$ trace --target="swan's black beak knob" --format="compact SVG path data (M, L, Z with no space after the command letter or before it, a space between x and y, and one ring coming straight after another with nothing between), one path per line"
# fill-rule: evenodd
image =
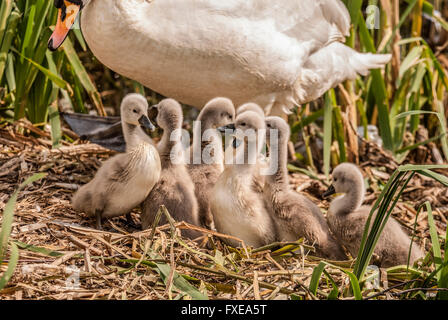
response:
M59 9L63 6L64 3L63 0L54 0L54 6Z

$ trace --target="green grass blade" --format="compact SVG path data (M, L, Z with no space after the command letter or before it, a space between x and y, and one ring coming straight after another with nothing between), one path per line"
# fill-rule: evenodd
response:
M336 283L329 273L324 269L323 272L330 282L333 288L329 295L328 296L328 300L336 300L338 297L339 293L339 289Z
M409 5L403 13L401 14L400 19L398 23L388 37L384 51L380 53L385 53L386 51L390 46L395 34L396 34L397 30L399 30L407 20L406 20L412 12L417 4L419 0L411 0L407 1Z
M15 52L22 58L27 61L33 66L40 71L47 77L52 81L59 87L68 91L72 92L72 90L69 84L64 80L57 75L51 72L49 69L45 68L40 64L24 56L17 51L13 50Z
M329 93L325 95L324 118L324 134L323 155L324 173L328 179L330 171L331 150L332 136L332 125L333 111L333 107Z
M424 141L411 145L404 147L396 151L396 154L405 153L413 150L421 146L427 145L427 144L438 140L446 136L444 135L446 134L441 134L441 135L433 137Z
M399 79L402 79L407 71L416 65L421 57L421 56L423 52L423 48L420 46L415 46L404 59L400 67L399 74Z
M435 225L434 219L431 206L429 202L425 202L426 209L428 214L428 223L429 227L432 246L432 248L434 256L434 263L436 270L442 263L442 257L437 229ZM436 276L436 280L440 280L441 271Z
M410 171L429 170L439 169L443 170L444 169L448 169L448 165L414 165L408 164L410 165L404 165L397 168L397 171L402 172Z
M0 233L0 265L2 264L6 256L8 242L11 231L13 221L15 206L19 192L26 186L40 179L47 174L41 173L32 176L25 180L13 194L7 203L3 211L2 218L2 223ZM12 276L14 272L15 268L17 264L19 255L17 246L13 243L11 246L11 254L9 258L8 266L6 271L0 280L0 290L5 287L9 280Z
M72 30L75 35L75 36L83 51L87 51L87 44L86 44L84 39L80 28L76 28L78 29L72 29ZM77 19L78 21L79 17L79 15Z
M52 147L55 148L59 148L61 145L62 134L61 123L58 109L56 105L51 105L48 107L49 111L49 115L51 131L52 143Z
M14 210L17 198L20 191L26 186L42 178L47 175L44 173L40 173L32 176L25 180L13 194L7 203L3 211L2 217L2 224L0 234L0 265L4 258L7 248L8 239L11 232L12 222L13 222Z
M310 292L314 294L312 295L316 295L320 279L324 270L327 265L327 263L323 261L321 262L320 262L318 266L314 268L311 278L309 288Z
M333 109L334 122L334 134L338 143L339 153L340 157L339 162L342 163L347 161L347 157L345 138L344 125L342 117L341 108L338 106Z
M87 91L99 115L106 115L103 104L102 105L101 97L94 84L90 78L87 72L77 54L69 37L64 42L62 46L67 58L71 65L74 70L74 74L77 76L85 90Z
M351 17L351 21L356 31L359 20L359 14L358 14L362 7L363 1L364 0L348 0L348 9Z
M293 124L291 128L291 133L292 135L297 133L303 128L312 123L317 121L319 118L324 116L324 110L325 109L321 108L310 115L306 117L304 117L299 121Z
M28 47L33 48L37 47L39 39L42 34L42 31L44 27L45 22L45 18L48 14L48 13L51 7L52 9L53 3L50 1L38 1L36 4L36 17L33 23L33 31L30 38Z
M19 251L17 247L13 242L11 245L11 255L10 255L8 264L7 269L3 275L0 279L0 291L4 288L11 278L14 272L18 262L19 256Z
M192 299L197 300L208 300L208 297L201 292L193 286L186 280L175 271L174 270L173 284L176 288L185 293L189 295ZM171 267L167 264L163 263L155 263L158 271L162 279L165 284L168 279L170 272ZM152 259L160 259L160 257L155 254L150 254L152 257Z
M398 200L413 176L417 173L428 176L448 186L448 177L442 175L429 170L432 169L439 169L448 168L448 165L406 165L398 168L393 174L387 183L385 187L372 208L368 219L366 225L354 269L354 273L358 279L362 278L373 253L377 242ZM378 210L377 214L370 229L370 221L375 210Z
M351 272L346 271L346 273L349 277L352 291L356 300L363 300L359 282L357 277Z
M439 282L439 288L444 288L448 289L448 226L447 224L447 229L445 235L445 244L444 249L445 247L444 257L443 268L441 271ZM444 291L440 292L439 293L438 298L442 300L448 300L448 292L442 292Z
M447 187L448 187L448 177L445 176L429 170L423 170L419 171L420 174L431 178L439 182Z
M5 33L9 18L10 14L11 14L13 1L11 0L3 0L0 6L0 44L1 44Z
M132 81L132 85L133 85L134 92L138 93L144 96L146 96L145 89L145 87L140 83L136 81Z
M391 187L397 182L399 178L399 172L394 172L376 201L374 204L368 217L358 253L355 265L354 270L355 275L360 279L365 270L367 266L367 262L364 260L367 260L368 253L366 249L366 245L369 234L370 227L373 214L378 207L379 207L383 200L390 191Z
M448 160L448 130L446 121L444 113L443 106L442 106L438 112L433 111L417 110L410 111L406 112L404 112L396 116L396 119L400 119L409 116L417 115L428 114L436 115L439 121L440 125L439 129L440 131L441 138L441 142L443 150L446 160Z
M46 248L34 246L35 245L28 244L18 241L11 241L21 249L27 250L31 252L38 253L46 256L55 257L60 257L64 255L64 253L56 251L51 250Z
M378 109L378 122L381 136L383 140L384 147L389 150L393 150L393 140L391 127L389 115L389 103L387 99L387 94L386 85L381 73L380 70L371 70L372 84L371 90L372 89L374 93L374 98L376 102ZM365 22L362 15L359 20L360 40L363 45L369 52L376 53L376 51L373 40L368 30Z
M2 78L6 67L6 65L8 56L14 36L15 36L15 30L17 26L20 16L19 12L13 11L10 15L8 21L7 29L5 30L0 42L0 82Z
M59 115L59 111L57 106L58 102L58 97L59 89L57 85L52 85L49 89L50 93L49 97L40 102L43 108L49 101L48 112L51 130L52 146L54 148L60 148L60 142L62 138L62 134L61 123ZM46 55L49 67L49 70L53 73L57 75L58 71L52 55L48 50Z

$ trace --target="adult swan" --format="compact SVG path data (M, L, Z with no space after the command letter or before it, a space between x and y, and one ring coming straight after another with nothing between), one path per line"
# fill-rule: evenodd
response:
M344 45L345 37L349 35L350 15L341 0L110 0L54 0L59 12L56 28L48 44L50 49L55 50L62 44L77 15L81 12L81 28L87 43L94 54L103 64L120 74L140 82L149 88L165 96L174 98L184 103L200 108L213 97L222 96L231 98L236 105L251 101L262 105L267 113L280 114L286 112L296 104L306 103L319 97L327 90L348 79L354 79L357 74L366 75L369 69L380 68L390 60L390 55L361 54Z

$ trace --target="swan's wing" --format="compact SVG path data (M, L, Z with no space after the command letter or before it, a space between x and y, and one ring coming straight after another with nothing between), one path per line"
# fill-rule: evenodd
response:
M377 59L365 59L355 56L350 64L346 63L347 59L332 59L332 63L326 63L327 56L337 58L338 52L328 46L342 40L349 30L350 20L347 10L340 0L155 0L151 1L138 1L139 5L129 6L127 1L116 1L120 19L105 18L98 33L98 17L108 8L104 1L90 2L91 11L82 16L81 23L90 47L97 57L106 65L113 66L115 71L140 82L165 96L170 96L187 104L201 107L209 100L217 96L228 96L238 104L254 101L269 109L268 105L291 108L294 104L307 102L360 70L364 73L372 65L378 65ZM134 48L129 52L123 60L123 49ZM351 52L340 51L350 56Z
M322 11L323 16L325 17L326 21L333 25L337 27L341 35L348 37L350 34L350 29L351 19L348 11L345 5L339 0L320 0L319 5Z
M345 37L349 35L350 27L350 16L348 11L344 4L339 0L324 0L308 1L287 0L276 2L282 8L275 11L275 18L277 27L279 31L293 37L300 42L317 41L317 49L333 41L345 41ZM268 2L267 6L271 5Z
M203 0L201 1L194 1L194 4L186 4L187 7L196 6L197 12L204 11L210 16L218 15L234 19L243 19L254 23L262 21L267 24L269 24L279 32L293 37L297 41L317 41L323 45L332 39L341 39L349 35L350 25L350 16L348 11L344 4L339 0L282 0L278 1L266 0L228 0L224 1L220 0Z

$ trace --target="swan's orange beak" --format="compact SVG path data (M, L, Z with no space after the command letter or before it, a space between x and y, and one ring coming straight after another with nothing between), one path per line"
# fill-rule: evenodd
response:
M61 8L59 8L58 13L57 23L54 31L48 42L48 48L53 51L59 48L62 44L67 36L77 17L81 9L81 5L72 3L72 2L64 0Z

